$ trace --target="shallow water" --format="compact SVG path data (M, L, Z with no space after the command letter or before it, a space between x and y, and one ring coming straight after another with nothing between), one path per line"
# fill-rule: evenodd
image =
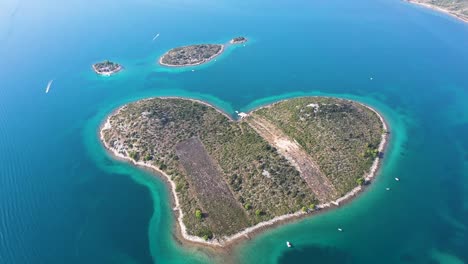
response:
M218 1L153 1L145 0L112 2L52 1L47 5L34 1L3 0L0 5L0 135L0 263L179 263L231 261L245 263L467 263L468 194L468 49L468 26L450 17L396 0L320 1L293 1L289 3ZM171 232L174 222L169 202L169 193L161 180L144 171L112 159L100 145L97 133L99 125L110 111L123 104L143 97L162 96L183 96L205 100L230 113L236 110L246 111L267 103L294 96L311 95L337 96L358 100L377 108L390 123L391 140L380 175L367 192L343 208L268 231L237 247L230 254L214 256L198 249L181 247L174 239ZM169 48L179 45L204 42L223 43L238 35L244 35L253 40L245 46L233 47L209 64L184 70L163 68L155 64L157 58ZM108 78L97 77L91 70L90 63L107 58L121 62L127 69L118 75ZM49 93L45 95L45 88L50 79L55 79ZM295 244L293 249L285 248L286 239ZM151 41L158 32L161 37Z

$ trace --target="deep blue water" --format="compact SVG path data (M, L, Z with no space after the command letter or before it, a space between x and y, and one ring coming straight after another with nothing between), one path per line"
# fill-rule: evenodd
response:
M0 263L183 263L225 261L248 263L461 263L468 262L468 90L468 25L447 16L397 0L346 0L273 2L269 1L154 1L146 0L126 1L23 1L3 0L0 4L0 184ZM337 210L266 232L241 245L228 254L214 256L200 249L182 247L174 240L171 232L174 222L165 185L149 173L112 159L102 148L97 137L98 127L107 114L120 105L141 98L159 95L187 96L206 100L229 112L251 109L263 104L291 96L312 95L329 95L355 99L373 106L383 113L391 126L391 141L380 176L367 192L353 202ZM188 70L168 70L156 65L157 58L169 48L180 45L205 42L225 42L238 35L246 35L251 41L244 47L231 48L215 62ZM89 65L103 59L117 60L126 67L125 71L110 78L96 77ZM50 79L55 79L50 92L45 94L45 87ZM291 251L284 246L286 240L292 241L296 247ZM151 38L158 33L160 37L154 43ZM335 232L341 226L345 232ZM388 185L392 192L383 191Z

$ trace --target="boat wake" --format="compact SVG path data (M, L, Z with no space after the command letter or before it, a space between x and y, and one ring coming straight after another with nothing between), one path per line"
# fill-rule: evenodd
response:
M160 34L159 33L153 37L152 41L154 41L158 38Z
M46 88L45 93L48 93L53 82L53 80L50 80L48 83L47 87Z

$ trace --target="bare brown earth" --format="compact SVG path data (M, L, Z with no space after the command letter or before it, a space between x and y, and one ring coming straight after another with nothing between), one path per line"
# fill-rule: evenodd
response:
M276 147L279 152L290 161L293 165L300 173L301 177L305 180L320 202L325 202L337 198L337 193L334 187L303 148L298 143L287 136L283 132L268 121L260 116L253 114L246 120L255 130L258 133L271 144Z
M192 192L199 202L204 215L200 221L208 221L213 233L217 234L226 232L233 233L246 227L250 224L242 207L237 201L226 183L218 166L206 151L202 143L199 139L194 137L181 142L176 145L176 153L186 173L188 182L192 188ZM236 217L237 221L226 221L226 219L231 219Z

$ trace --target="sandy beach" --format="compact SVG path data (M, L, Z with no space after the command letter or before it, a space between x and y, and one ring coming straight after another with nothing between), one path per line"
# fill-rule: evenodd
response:
M101 126L99 132L101 141L104 146L111 154L119 159L127 161L133 164L153 171L162 176L165 182L167 182L171 190L173 206L173 210L176 215L177 221L176 236L181 243L202 245L214 248L227 247L236 244L245 239L249 239L253 235L264 230L314 214L324 212L328 210L341 205L350 201L366 188L365 186L358 186L343 196L333 201L317 205L315 210L311 212L304 212L300 211L295 213L279 216L267 221L262 222L254 226L246 228L242 231L230 236L227 236L206 241L199 237L195 236L189 235L183 221L183 213L181 209L178 197L176 193L176 188L175 184L168 175L154 166L146 162L140 161L135 161L129 157L125 149L112 147L104 140L104 131L111 128L110 120L112 116L118 113L127 106L124 105L113 112L109 115ZM388 141L388 126L379 112L369 106L359 103L377 114L381 121L384 132L378 150L380 153L385 151ZM369 171L364 175L365 181L370 181L376 176L381 164L381 157L377 157L374 161ZM194 101L214 108L231 120L235 121L231 116L212 105L206 102L198 100L179 97L157 97L160 98L176 98ZM269 107L273 103L261 107ZM149 100L150 98L143 100Z

